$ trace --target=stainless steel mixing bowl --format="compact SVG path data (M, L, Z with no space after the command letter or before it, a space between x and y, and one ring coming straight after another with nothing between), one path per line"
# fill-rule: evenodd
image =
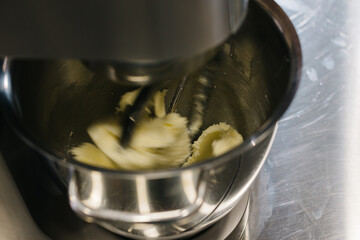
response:
M259 0L250 2L248 15L242 27L219 51L215 58L204 68L190 77L179 103L178 112L190 118L194 93L196 89L197 79L201 76L210 78L213 85L204 119L203 129L212 124L225 121L236 128L245 137L245 143L223 155L186 168L138 172L115 171L101 169L75 162L69 154L69 149L85 141L90 141L85 129L94 121L114 115L114 109L122 93L129 90L91 73L77 60L21 60L5 58L1 63L2 69L0 80L1 100L2 107L7 117L26 142L43 154L51 164L53 169L68 188L70 205L74 211L86 221L95 222L115 232L129 237L140 238L168 239L188 236L202 230L217 221L231 210L248 189L263 165L275 134L278 121L293 99L300 78L301 66L301 52L298 37L290 21L282 10L272 0ZM176 82L172 81L165 87L169 88L167 103L169 103L176 87Z

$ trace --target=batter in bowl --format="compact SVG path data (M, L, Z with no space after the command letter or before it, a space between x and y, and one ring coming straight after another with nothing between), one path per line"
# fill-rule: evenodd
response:
M165 100L166 90L156 92L145 109L146 114L142 120L135 129L130 142L126 148L121 145L119 140L123 129L115 119L99 122L88 127L87 131L94 144L90 143L84 143L79 146L72 149L71 152L76 160L88 164L100 167L113 169L136 170L162 169L167 168L186 166L220 155L237 146L243 142L243 138L236 130L226 123L215 124L207 128L192 145L187 127L188 125L188 120L177 113L172 113L166 114L165 107ZM117 110L119 113L125 111L126 107L132 104L140 91L138 90L124 94L120 100Z

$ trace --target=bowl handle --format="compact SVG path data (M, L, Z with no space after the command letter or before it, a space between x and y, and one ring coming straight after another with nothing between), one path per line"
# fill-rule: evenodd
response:
M201 206L203 204L207 186L207 174L204 170L199 176L200 178L197 187L197 196L195 200L187 206L183 208L173 210L156 212L144 213L136 213L106 208L102 207L95 209L85 205L81 199L80 201L78 190L78 186L76 178L76 170L70 167L70 178L68 190L69 200L72 210L82 217L87 221L91 221L95 219L100 219L124 222L137 223L149 223L167 221L173 221L177 220L182 219L192 214L198 210Z

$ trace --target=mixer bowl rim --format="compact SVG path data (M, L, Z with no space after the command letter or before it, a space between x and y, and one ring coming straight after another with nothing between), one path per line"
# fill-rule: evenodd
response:
M293 99L297 90L301 78L302 60L301 45L295 29L289 18L279 5L272 0L254 0L272 19L274 23L282 34L289 51L290 63L289 83L285 92L284 98L282 99L274 112L266 122L252 135L237 147L229 151L222 155L185 167L168 169L150 170L138 170L134 171L106 169L93 166L82 163L70 158L65 159L60 157L51 150L38 141L28 132L14 112L14 109L8 109L6 116L14 127L15 130L25 142L40 152L52 161L63 161L76 167L85 168L89 170L100 171L109 174L119 174L133 176L140 174L151 177L161 177L172 176L174 172L180 172L197 168L209 169L213 166L226 162L254 147L268 136L273 130L277 122L287 110ZM2 79L8 73L11 65L11 58L6 57L3 62L1 71ZM4 80L2 80L0 88L2 95L6 95L3 84ZM11 101L7 98L7 102Z

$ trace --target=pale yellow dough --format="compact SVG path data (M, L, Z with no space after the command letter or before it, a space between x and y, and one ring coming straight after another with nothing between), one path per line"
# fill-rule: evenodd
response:
M155 93L153 97L148 103L145 109L146 112L150 114L153 112L155 116L160 118L165 116L166 115L165 108L165 97L167 90L164 89ZM120 105L116 108L118 112L123 112L126 108L128 106L133 104L140 91L140 89L138 89L133 91L125 93L121 98L118 105Z
M136 127L128 147L125 148L120 145L120 139L122 131L122 127L114 120L100 122L92 125L87 130L90 137L95 145L88 143L84 143L77 147L72 149L71 152L76 160L88 164L100 167L116 169L135 170L139 170L158 169L185 166L201 161L208 158L220 155L240 144L243 140L241 135L234 129L230 125L223 123L216 124L211 126L204 131L197 141L195 141L191 147L190 139L187 127L188 123L186 118L182 117L176 113L166 114L164 98L166 94L165 90L156 93L149 102L145 110L148 114ZM139 93L139 89L123 95L119 103L118 112L123 112L127 106L132 105ZM150 114L156 115L151 119Z
M156 93L147 105L146 110L148 113L152 113L157 117L153 118L146 116L136 127L128 147L124 148L119 144L122 131L122 127L115 120L111 121L104 121L91 125L87 130L90 137L95 144L99 152L103 153L106 158L101 155L101 158L95 159L99 155L92 155L86 150L91 150L84 144L72 150L75 159L89 164L95 163L99 164L101 161L109 159L113 164L113 168L131 170L158 169L172 167L179 167L186 161L191 152L190 147L190 138L187 132L187 119L176 113L166 114L164 99L166 91L164 90ZM124 111L128 105L132 105L140 91L136 90L123 95L119 103L118 111Z
M140 89L136 89L138 90L133 90L135 91L128 92L123 95L122 96L118 104L119 106L116 108L118 112L123 112L126 108L128 106L133 104L138 95L140 91Z
M90 143L83 143L78 147L72 148L71 152L74 156L75 159L80 162L88 164L94 166L113 169L117 167L110 158L109 158L100 150L94 145Z
M133 170L152 169L156 169L181 166L190 154L190 138L186 132L187 120L176 113L173 113L161 118L148 119L139 123L133 134L130 144L127 148L123 148L119 142L122 130L120 126L114 123L108 122L103 122L93 125L88 128L88 132L95 145L111 159L116 164L119 169Z
M192 147L192 155L184 165L185 166L191 165L191 164L202 161L209 158L218 156L226 152L239 145L243 142L242 136L233 128L229 125L225 123L218 123L220 124L215 124L207 128L193 144Z

